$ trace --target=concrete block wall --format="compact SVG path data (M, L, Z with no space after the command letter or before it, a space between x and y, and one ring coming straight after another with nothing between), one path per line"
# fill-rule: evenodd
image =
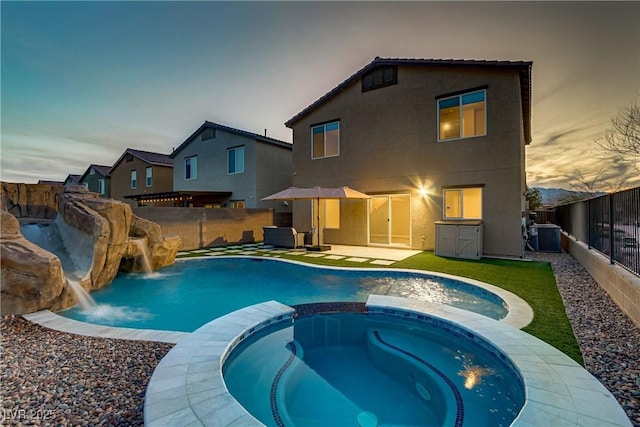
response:
M206 247L224 246L229 244L246 243L254 242L263 240L263 225L274 225L274 214L272 209L225 209L170 207L132 207L133 214L159 224L165 237L175 235L181 236L182 242L181 250L191 250Z
M637 276L619 265L612 265L608 257L593 249L588 249L587 245L579 241L563 232L562 237L562 245L589 273L628 317L640 328L640 277Z

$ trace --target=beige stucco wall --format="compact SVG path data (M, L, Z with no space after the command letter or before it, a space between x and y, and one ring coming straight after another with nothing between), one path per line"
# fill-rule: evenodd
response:
M390 194L399 193L412 195L412 247L416 249L433 249L435 244L435 221L442 219L442 190L448 186L483 186L484 254L518 256L522 254L520 215L524 207L524 144L519 77L517 71L446 67L422 67L398 66L398 84L362 93L359 80L293 124L294 186L305 187L317 185L332 187L346 185L368 194ZM487 85L487 136L443 142L437 142L437 107L436 96ZM311 160L310 129L312 125L333 120L340 120L340 156ZM366 208L363 201L356 218L345 220L354 207L343 204L341 230L325 230L325 242L367 244ZM294 227L305 229L311 214L296 209L294 205ZM419 193L420 186L430 193L425 199Z
M133 207L137 206L136 200L127 199L123 196L142 194L149 194L173 191L173 167L167 166L150 165L133 155L133 161L127 162L125 158L121 160L111 172L111 198L127 203ZM146 186L146 173L145 169L149 166L153 167L153 175L152 186ZM131 188L130 182L131 172L134 168L137 172L137 185L135 189Z

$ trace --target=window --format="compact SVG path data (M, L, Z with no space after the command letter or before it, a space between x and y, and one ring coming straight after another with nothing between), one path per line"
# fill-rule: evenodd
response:
M340 200L336 199L325 199L320 201L320 217L322 221L323 228L332 229L340 229Z
M231 200L229 203L230 208L244 208L245 206L244 200Z
M95 174L95 170L92 166L92 168L90 168L89 175L93 175Z
M129 153L125 156L125 162L129 162L133 161L133 155Z
M135 170L131 170L130 180L131 184L131 188L133 189L137 188L137 171Z
M397 83L397 67L393 66L381 66L364 75L362 79L362 92L389 86Z
M444 189L444 219L482 219L482 188L478 187L472 188Z
M227 150L228 166L228 174L235 174L244 172L244 147L236 147Z
M146 167L146 185L147 187L151 187L152 186L153 178L152 171L152 167Z
M312 127L312 158L315 159L337 156L339 155L339 129L340 125L338 121Z
M212 139L216 137L216 129L214 128L205 128L202 133L201 136L201 140L204 141L210 139Z
M438 99L438 117L439 131L438 140L442 141L447 140L473 137L486 135L486 90L483 89L478 91L470 92L454 96Z
M98 192L100 195L104 195L106 191L105 186L105 179L99 179L98 182Z
M189 157L185 158L185 179L189 180L192 179L196 179L197 177L197 156L191 156L193 157Z

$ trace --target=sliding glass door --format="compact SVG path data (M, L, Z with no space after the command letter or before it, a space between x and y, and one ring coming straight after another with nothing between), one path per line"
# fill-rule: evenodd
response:
M374 196L370 199L369 210L369 243L377 245L386 245L411 246L411 214L410 207L411 199L410 195L386 195L384 196Z

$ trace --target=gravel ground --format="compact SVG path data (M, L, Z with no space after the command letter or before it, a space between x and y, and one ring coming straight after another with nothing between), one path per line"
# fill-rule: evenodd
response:
M0 328L1 334L0 374L1 378L0 425L7 426L37 425L48 426L143 426L143 404L146 387L155 367L164 355L172 348L173 344L96 338L57 332L34 324L18 316L2 317Z
M551 263L558 286L565 305L567 314L583 354L587 370L611 391L625 411L635 427L640 427L640 330L617 306L581 265L569 254L535 253L531 255L535 260L547 261Z
M143 426L143 405L145 388L156 365L171 348L172 344L94 338L57 332L33 324L18 316L5 316L0 321L1 342L0 365L0 426L38 425L46 426ZM640 427L640 331L617 307L581 266L569 254L547 254L537 253L530 256L551 263L575 333L581 346L587 368L596 377L613 393L626 411L634 426Z

